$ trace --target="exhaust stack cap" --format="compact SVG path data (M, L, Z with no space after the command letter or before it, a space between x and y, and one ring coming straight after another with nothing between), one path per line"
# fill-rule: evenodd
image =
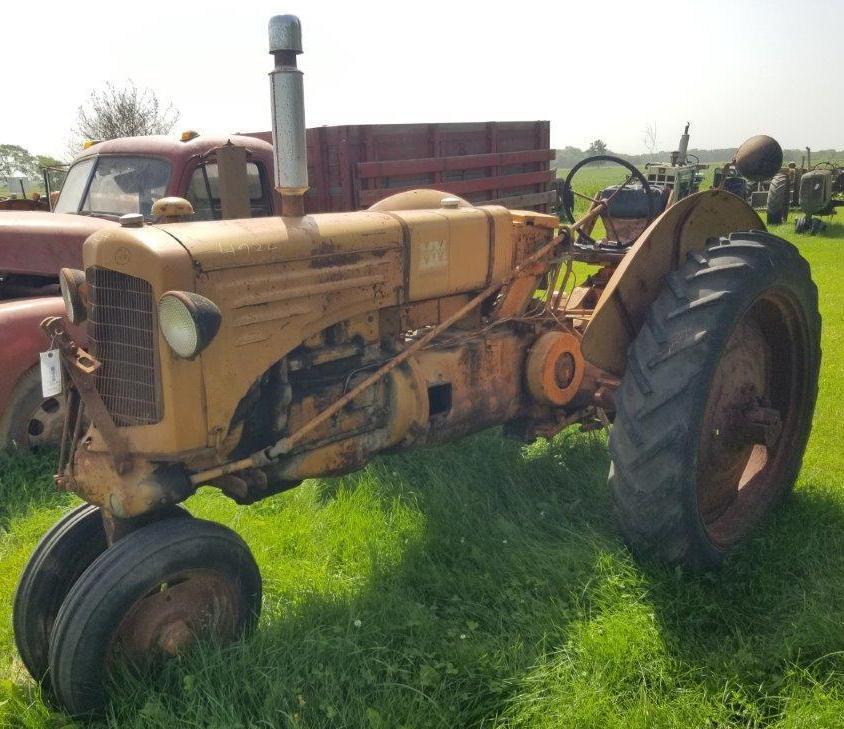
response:
M274 69L270 72L273 145L275 168L275 186L281 197L282 216L304 216L304 195L308 188L307 154L303 79L303 75L297 66L297 55L302 52L301 24L297 16L290 15L278 15L269 20L269 49L275 60Z
M301 23L298 16L286 14L272 17L269 22L269 52L274 53L285 51L293 52L299 54L303 52L302 45Z

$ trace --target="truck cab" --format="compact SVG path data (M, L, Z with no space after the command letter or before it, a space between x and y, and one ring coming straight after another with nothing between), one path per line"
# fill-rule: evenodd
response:
M70 165L60 192L51 211L27 209L0 210L0 330L4 342L15 343L14 353L0 359L0 448L50 446L58 437L64 412L59 401L41 399L37 354L48 346L37 326L43 318L63 312L57 278L60 268L81 266L83 241L97 231L119 226L119 218L128 213L142 214L146 222L154 222L153 203L160 198L173 196L187 199L193 205L195 220L216 220L231 216L226 213L236 207L239 217L262 217L274 214L277 202L272 183L273 173L272 145L260 139L240 135L206 136L187 131L179 137L161 136L136 137L89 143ZM225 173L218 159L218 151L227 143L245 150L247 190L220 182Z
M183 197L193 203L195 219L210 220L223 218L217 151L223 145L229 143L246 149L248 190L252 216L268 216L273 213L271 145L255 138L236 135L224 138L202 137L193 132L185 132L178 142L167 136L119 139L92 144L71 166L54 209L56 213L85 215L115 222L123 214L141 213L148 222L153 222L152 205L158 199L169 196Z

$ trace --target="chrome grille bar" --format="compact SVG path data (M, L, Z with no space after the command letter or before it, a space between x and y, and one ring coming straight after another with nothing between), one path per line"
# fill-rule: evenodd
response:
M161 403L156 355L156 325L155 304L151 286L143 279L100 267L89 267L85 273L89 288L88 331L90 352L103 364L96 374L97 389L117 425L125 426L151 424L161 421Z

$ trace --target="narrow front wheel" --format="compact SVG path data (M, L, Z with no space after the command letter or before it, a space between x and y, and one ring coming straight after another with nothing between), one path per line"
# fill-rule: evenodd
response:
M119 666L145 667L189 649L200 638L224 642L234 640L253 628L260 612L261 580L258 568L246 544L234 532L218 524L193 518L159 521L127 535L100 556L78 580L64 602L55 623L50 640L50 673L56 698L73 715L97 713L105 707L109 674Z
M84 503L61 518L42 538L22 572L15 595L13 606L13 624L15 641L21 660L34 679L43 680L48 672L49 636L61 606L73 585L88 567L107 547L106 536L99 508Z

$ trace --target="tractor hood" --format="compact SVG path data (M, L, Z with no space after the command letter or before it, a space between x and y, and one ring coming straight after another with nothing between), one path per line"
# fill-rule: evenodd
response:
M34 211L0 211L0 274L15 274L55 276L62 267L80 268L82 263L81 251L83 242L93 233L104 228L118 226L117 222L86 216Z

